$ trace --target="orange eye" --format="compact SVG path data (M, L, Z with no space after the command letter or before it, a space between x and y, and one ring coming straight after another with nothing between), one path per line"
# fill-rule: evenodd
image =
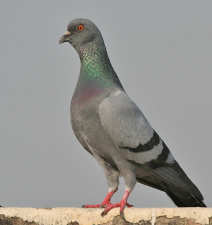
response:
M78 30L83 30L84 28L84 26L83 25L79 25L78 28Z

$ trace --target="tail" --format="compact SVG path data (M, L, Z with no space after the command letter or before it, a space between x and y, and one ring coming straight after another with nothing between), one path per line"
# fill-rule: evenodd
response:
M165 185L168 186L168 190L166 187L164 190L166 193L172 200L176 206L181 207L207 207L203 201L204 200L197 197L190 193L184 191L178 188L171 185Z
M171 184L160 180L160 181L156 183L149 177L151 179L138 178L139 177L136 178L138 182L143 184L154 188L165 192L172 200L176 206L181 207L207 207L203 201L203 198L198 197L190 193Z

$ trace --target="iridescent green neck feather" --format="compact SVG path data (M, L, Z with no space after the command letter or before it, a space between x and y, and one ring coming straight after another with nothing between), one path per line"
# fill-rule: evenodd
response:
M111 64L104 44L103 40L98 40L100 41L91 42L81 46L78 52L81 62L81 67L80 74L77 86L79 89L79 86L82 87L89 84L90 87L95 87L97 86L102 88L105 89L117 87L123 89L118 77L115 72Z

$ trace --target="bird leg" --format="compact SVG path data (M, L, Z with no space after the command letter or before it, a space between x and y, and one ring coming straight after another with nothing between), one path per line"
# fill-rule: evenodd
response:
M126 190L120 202L118 203L111 204L108 206L107 207L102 213L101 215L103 216L107 214L111 209L118 207L120 207L120 215L123 216L123 211L126 205L128 207L133 207L133 205L128 204L127 201L128 198L131 192L131 191Z
M111 205L112 205L110 201L112 196L113 196L113 194L118 190L118 186L114 191L109 191L106 196L102 203L101 204L91 205L83 205L82 208L100 208L98 207L102 208L106 208Z

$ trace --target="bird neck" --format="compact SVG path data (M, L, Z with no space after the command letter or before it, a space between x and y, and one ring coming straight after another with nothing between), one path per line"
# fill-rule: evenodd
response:
M86 84L91 83L95 85L107 88L118 86L123 89L118 77L115 72L110 62L103 40L98 41L100 42L91 42L85 45L81 46L81 47L78 52L81 61L81 65L80 76L78 82Z

